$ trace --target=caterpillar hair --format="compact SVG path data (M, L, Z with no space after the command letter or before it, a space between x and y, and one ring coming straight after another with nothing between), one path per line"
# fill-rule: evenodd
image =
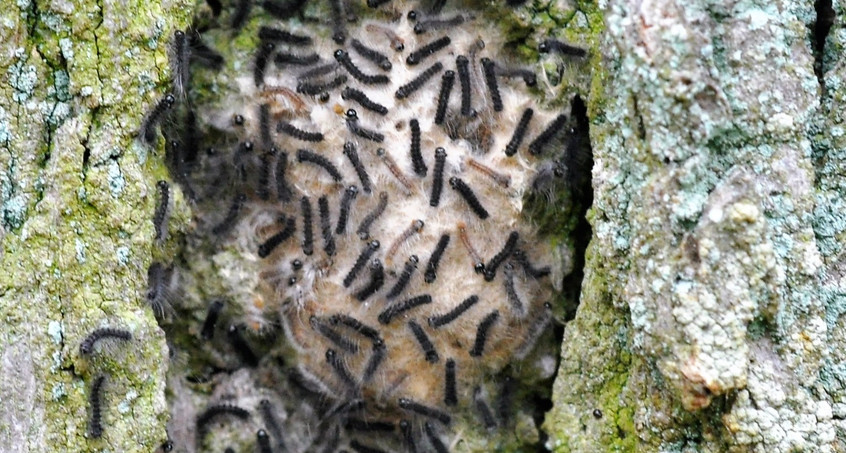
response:
M160 244L166 240L167 234L167 226L170 210L170 206L169 202L170 198L169 185L166 181L162 180L157 182L157 187L159 190L159 202L156 208L153 219L155 232L155 241Z
M405 99L423 86L433 77L443 69L443 65L441 62L437 62L419 74L407 84L403 85L396 90L395 97L398 99Z
M200 444L208 430L211 421L222 416L231 416L244 421L250 418L250 413L246 410L237 406L229 404L217 404L208 407L197 416L195 424L198 442Z
M332 17L332 24L333 30L332 39L336 44L341 45L345 43L347 36L345 21L345 9L342 0L329 0Z
M525 84L530 87L536 86L537 82L537 77L533 70L522 68L507 68L496 64L495 69L496 76L507 78L512 78L517 77L522 78Z
M189 33L190 58L192 62L213 70L220 70L223 66L225 61L222 55L202 41L199 34L195 29Z
M190 69L191 49L188 42L188 38L185 32L177 29L174 33L174 38L172 44L173 57L171 61L173 78L173 87L178 97L185 99L190 82Z
M371 421L355 418L349 418L344 422L344 427L351 430L370 432L393 432L396 428L393 422L385 421Z
M483 273L485 269L485 265L480 256L476 250L470 242L469 237L466 231L466 224L463 222L459 222L458 227L459 232L459 236L467 251L474 263L474 269L476 273Z
M270 186L271 175L273 168L273 162L278 151L274 146L270 146L267 150L260 155L261 165L259 169L259 175L257 193L260 198L265 201L270 200L271 184Z
M264 76L268 61L276 46L274 42L262 42L259 47L255 56L253 70L254 83L256 87L264 86Z
M509 376L504 376L502 386L496 405L496 411L502 426L508 426L511 418L512 405L513 401L514 383L515 385L514 379Z
M430 363L437 363L439 359L439 356L434 346L428 336L420 325L413 320L409 320L408 325L414 336L424 353L425 360Z
M214 235L222 235L228 232L235 224L238 218L240 212L247 199L245 194L239 193L234 198L224 219L211 230Z
M438 147L435 151L435 160L433 180L430 202L430 206L435 207L439 205L443 184L443 175L446 158L446 152L444 148Z
M298 12L307 1L308 0L264 0L261 5L267 13L279 19L285 20L290 18Z
M374 9L379 7L391 1L392 0L367 0L366 2L367 6Z
M494 256L486 265L484 275L485 281L492 281L495 277L497 269L505 260L509 258L515 249L520 234L516 231L510 232L503 249Z
M387 351L384 342L374 343L372 349L372 353L367 363L362 376L362 382L368 382L371 380L379 366L385 359Z
M333 325L337 325L339 324L345 326L363 336L369 340L374 344L382 344L383 341L378 331L374 328L366 325L351 316L343 314L334 314L329 318L329 322Z
M421 232L425 225L423 220L417 219L412 221L410 226L400 234L387 251L385 255L386 264L391 264L393 256L402 244L409 239L415 234Z
M364 302L366 300L376 292L383 286L385 278L383 265L379 259L374 259L370 265L370 279L368 284L355 293L354 297L360 302Z
M288 381L306 392L316 396L322 399L335 399L336 395L324 382L301 365L291 369L288 374Z
M437 270L441 259L446 248L450 241L450 236L447 234L442 234L427 264L424 279L425 283L430 283L434 282L437 276Z
M471 357L481 357L484 351L489 331L499 319L499 313L497 309L486 316L482 320L478 325L473 347L469 353Z
M474 405L482 420L487 430L490 430L496 427L496 421L490 408L487 402L486 402L481 394L481 388L477 386L474 390L473 395Z
M261 41L270 41L288 44L295 46L308 46L312 44L312 38L308 36L294 34L288 31L268 26L261 26L258 31L258 36Z
M499 90L496 78L494 62L488 58L482 58L481 62L486 83L492 100L494 111L501 112L504 108L501 96Z
M389 170L402 186L406 195L407 196L414 192L414 187L393 158L384 148L378 148L376 153L387 167Z
M504 188L508 188L510 185L510 176L496 171L473 158L468 158L466 162L470 168L477 170L494 181L495 183Z
M510 157L516 154L523 140L524 136L534 112L532 108L526 108L522 114L520 119L509 142L506 146L505 151L506 156Z
M396 317L412 309L425 304L430 304L432 300L431 296L427 294L415 296L398 303L391 305L380 313L377 318L380 323L384 325L388 324Z
M336 424L333 431L331 435L326 436L326 440L320 453L336 453L337 449L340 442L340 426Z
M332 178L335 182L339 182L342 180L342 176L335 165L330 162L327 158L323 156L306 149L297 149L297 161L301 163L305 162L314 164L323 168Z
M523 342L515 351L514 356L516 360L523 360L529 354L536 344L541 335L545 332L552 320L552 307L549 302L545 302L543 306L543 312L538 316L534 320L529 327L526 339Z
M362 190L366 193L371 193L371 182L368 174L358 155L355 143L347 141L344 145L343 153L350 161L353 166L358 177L362 185Z
M261 143L264 148L267 149L272 145L272 141L270 127L270 108L269 104L265 103L259 106L259 127Z
M430 422L424 422L424 430L430 443L432 447L436 453L449 453L449 450L443 442L435 431L434 425Z
M339 68L339 64L334 61L330 62L316 66L301 73L297 76L297 80L300 81L307 80L324 76L329 74L333 72Z
M250 157L252 153L254 146L251 141L247 140L239 143L237 148L233 156L233 164L241 182L245 182L247 177L247 164L251 161Z
M406 60L407 65L411 66L418 64L428 57L445 48L451 44L451 40L448 36L444 36L422 46L410 53Z
M261 258L265 258L271 254L275 248L294 235L296 228L295 218L292 216L285 218L285 227L279 232L272 236L259 246L258 251L258 256Z
M528 147L530 154L535 155L541 154L545 146L555 138L561 130L565 127L567 119L567 115L562 113L557 116L529 145Z
M169 311L168 297L169 287L169 278L171 274L171 270L164 267L163 263L157 262L152 262L147 271L148 283L148 290L146 295L146 299L156 317L161 318L165 316Z
M565 56L580 57L584 57L588 54L586 50L563 42L555 39L546 39L539 44L538 49L539 53L545 53L554 52Z
M455 77L455 71L451 70L446 70L442 77L442 81L438 97L438 100L434 124L438 125L442 125L445 118L450 96L454 85Z
M434 15L439 14L445 5L447 0L434 0L431 5L429 9L429 14ZM472 19L472 17L469 18Z
M161 120L164 113L172 107L176 99L174 95L168 92L156 105L145 118L140 129L139 139L141 139L142 143L148 146L152 146L156 143L158 125Z
M479 301L478 295L471 295L460 303L460 304L453 309L443 315L433 316L428 318L428 324L435 329L450 323L463 314Z
M259 429L256 434L258 448L260 453L273 453L271 448L269 435L267 433L264 429Z
M339 356L335 350L328 348L325 355L327 362L333 370L341 382L347 389L349 394L354 394L357 392L358 384L355 378L345 364L342 358Z
M116 339L124 341L128 341L132 339L132 335L129 331L115 328L99 328L90 333L80 344L80 353L83 355L89 355L94 351L94 347L97 342L103 339Z
M328 199L326 195L322 195L318 200L319 216L320 218L321 232L324 244L324 250L327 255L330 256L334 255L336 251L336 246L332 230Z
M299 82L296 88L296 92L308 95L318 95L335 89L347 83L348 79L345 74L340 74L331 80L326 82L320 83Z
M409 453L416 453L418 452L415 440L411 423L407 419L402 419L399 424L403 439L408 448Z
M379 143L383 142L385 138L383 134L376 131L364 128L359 125L359 119L357 113L354 109L348 109L346 113L346 123L349 130L354 134L362 138Z
M355 65L349 55L349 53L342 49L339 49L334 52L334 57L347 71L351 76L363 84L372 85L380 85L389 83L390 79L385 74L370 75L363 72Z
M373 112L385 116L388 112L388 108L372 100L363 92L354 88L346 87L341 94L342 99L355 101L364 108Z
M351 185L346 188L340 204L340 210L337 225L335 230L335 234L340 235L345 233L351 206L353 201L357 198L358 190L357 186Z
M357 453L387 453L386 451L375 447L361 444L358 440L354 439L350 441L350 447Z
M383 191L379 193L379 199L377 205L362 221L356 231L356 234L363 240L369 239L369 230L372 225L384 212L387 206L388 200L388 193Z
M395 51L400 52L404 50L404 40L398 35L394 31L387 27L375 24L369 24L365 26L365 30L371 33L381 33L391 42L391 46Z
M95 438L99 438L103 435L102 416L102 410L103 388L106 376L104 375L99 375L93 382L89 396L89 405L91 409L91 416L89 428L90 435Z
M451 416L445 412L438 409L420 403L408 398L399 398L398 403L400 407L405 410L425 417L437 420L443 424L448 426L451 422Z
M356 354L359 350L358 345L355 341L345 337L335 330L326 325L315 316L310 316L310 323L313 329L327 339L337 347L345 352L352 354Z
M386 299L391 300L397 297L405 288L408 284L414 272L417 268L419 260L416 255L411 255L404 265L404 268L398 280L386 295Z
M377 240L371 240L364 248L343 280L343 287L348 288L356 278L359 272L364 268L365 264L369 261L372 256L380 247L380 242Z
M529 260L525 251L518 249L512 253L513 259L519 264L520 264L526 274L534 279L539 279L548 276L551 271L550 267L546 266L539 268L534 267Z
M471 89L470 82L469 61L467 57L463 55L459 55L456 59L456 63L459 80L461 87L461 115L466 117L472 115L471 106Z
M467 16L459 14L450 18L438 19L431 19L418 21L413 28L414 34L421 34L437 30L441 30L456 27L462 24L466 21L471 20L473 16Z
M243 26L247 19L249 15L252 5L252 0L237 0L235 5L235 9L231 16L230 22L231 28L237 31Z
M246 364L250 367L256 367L259 361L249 345L243 337L241 333L241 329L237 325L233 324L228 327L227 335L230 344L241 359Z
M274 62L279 68L286 65L301 66L310 66L316 64L320 61L320 57L318 54L314 53L302 55L283 52L277 52L274 58Z
M214 300L208 307L206 315L201 331L201 338L208 341L213 338L216 325L224 305L223 301L219 300Z
M410 154L411 156L413 169L415 173L422 177L426 177L428 169L423 159L420 147L420 136L421 134L419 122L416 118L409 121L411 135Z
M221 0L206 0L206 4L208 5L212 12L213 17L217 18L220 14L222 10L222 5L220 1Z
M281 201L285 202L290 201L292 195L292 191L288 186L285 174L287 169L288 161L288 153L283 151L276 153L275 169L276 189L277 198Z
M448 406L454 406L458 404L456 382L456 363L454 359L451 358L446 360L445 371L444 403Z
M518 317L522 317L525 313L525 308L516 291L514 278L515 278L513 266L511 263L506 263L504 267L504 286L509 303L512 309Z
M393 68L389 58L380 52L365 45L356 39L351 39L351 47L361 56L367 60L377 65L381 69L385 71L389 71Z
M489 213L480 202L474 192L464 181L457 177L451 177L449 181L451 187L456 190L479 218L483 220L489 218Z

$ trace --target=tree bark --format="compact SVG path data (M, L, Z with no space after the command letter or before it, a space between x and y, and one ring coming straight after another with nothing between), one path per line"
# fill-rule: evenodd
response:
M2 263L0 267L0 398L4 408L0 417L0 443L5 451L109 451L150 452L164 440L167 409L164 395L167 352L163 335L144 300L147 268L153 256L151 214L156 200L155 181L166 174L160 157L148 155L134 140L143 112L157 101L169 79L166 45L174 29L184 27L192 13L186 2L30 2L2 1L0 35L0 192L2 207ZM129 329L134 339L127 344L115 344L89 357L80 356L79 343L99 326ZM98 375L106 375L101 397L104 434L99 440L89 436L91 385Z
M844 447L844 328L844 212L843 65L843 5L835 4L837 19L822 49L815 43L815 24L827 17L823 1L818 19L813 2L610 1L604 5L606 29L600 49L605 62L596 77L600 85L591 103L595 203L589 215L595 233L588 253L581 303L574 321L567 325L552 410L546 422L555 451L842 451ZM821 77L815 76L815 54Z

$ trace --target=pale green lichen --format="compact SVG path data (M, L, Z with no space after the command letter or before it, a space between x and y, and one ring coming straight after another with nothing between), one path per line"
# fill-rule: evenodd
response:
M843 369L830 367L821 359L834 350L825 343L841 344L842 330L825 326L840 322L837 295L820 300L819 278L825 256L843 243L841 216L833 203L836 195L820 198L810 160L812 143L805 137L815 132L818 88L811 64L808 24L814 19L811 5L784 1L764 7L746 4L729 9L706 2L678 6L663 2L638 4L610 1L605 8L608 32L600 49L609 65L594 74L592 134L599 165L594 171L596 197L591 218L595 233L579 312L566 331L554 407L546 426L557 434L549 442L558 451L638 450L651 451L725 451L731 449L758 451L829 451L836 447L830 395L815 393L820 383L836 389ZM614 337L603 334L612 325L618 326ZM827 153L820 161L843 162ZM602 409L602 417L591 417L593 408ZM824 127L816 136L827 142Z

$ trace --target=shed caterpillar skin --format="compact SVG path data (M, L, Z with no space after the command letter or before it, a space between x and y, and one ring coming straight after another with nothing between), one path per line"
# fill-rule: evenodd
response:
M159 191L159 201L154 215L155 241L160 244L166 240L167 234L167 225L170 213L170 195L169 184L165 181L161 180L157 182L157 188Z
M475 406L482 401L499 424L498 378L513 374L519 384L512 413L525 414L535 396L521 364L511 367L517 356L537 347L545 361L555 342L541 303L554 298L553 283L559 284L559 263L542 226L526 215L544 200L531 192L535 176L558 168L565 179L569 152L575 132L556 132L546 141L538 140L556 115L573 111L548 111L559 99L535 99L543 90L525 88L535 64L495 48L508 36L491 36L491 22L471 22L476 4L451 5L439 0L410 5L398 1L372 12L359 3L332 0L305 5L302 0L265 0L243 25L253 36L219 33L215 29L228 23L236 4L229 5L221 21L199 20L196 26L215 32L199 35L227 57L219 72L197 71L187 101L164 113L162 125L171 184L179 184L191 207L199 234L185 236L188 249L202 250L213 265L187 265L179 282L188 298L168 298L184 321L171 321L166 330L188 328L193 346L172 341L175 346L200 349L203 354L191 358L190 392L258 413L247 425L231 414L212 418L206 443L261 450L340 451L446 451L467 424L491 425ZM191 43L198 68L206 55ZM308 425L304 435L281 437ZM275 386L281 375L295 384ZM504 430L490 434L498 438L515 434ZM232 425L219 433L215 426L230 421ZM416 10L413 21L405 17L410 7ZM286 19L271 21L264 12ZM574 126L584 138L587 127ZM569 86L552 93L574 92ZM169 241L167 253L180 241Z
M541 53L555 53L566 56L579 57L584 57L588 54L586 50L563 42L555 39L547 39L538 44L538 51Z

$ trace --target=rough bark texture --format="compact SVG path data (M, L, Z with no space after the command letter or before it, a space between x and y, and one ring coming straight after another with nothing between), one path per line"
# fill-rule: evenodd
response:
M595 233L588 254L582 302L574 321L567 326L553 408L546 425L555 451L641 450L648 451L842 451L844 446L843 303L844 176L843 5L835 3L836 20L825 46L820 81L814 74L814 30L816 15L813 2L609 1L602 4L607 28L599 50L606 61L593 93L591 114L595 159L593 174L595 202L589 215Z
M5 451L127 451L148 452L165 439L166 406L164 392L167 351L163 335L144 300L147 267L151 259L153 227L149 217L155 203L155 180L165 175L161 159L149 156L133 142L143 111L159 98L169 79L165 44L175 27L184 26L190 10L183 2L32 2L0 1L0 185L2 252L0 267L0 396L0 444ZM128 344L116 344L88 359L79 355L79 343L91 330L106 326L129 329L135 338ZM105 373L102 414L105 433L100 440L88 435L90 411L88 401L94 378Z
M567 325L552 410L546 420L550 448L559 451L846 451L846 336L841 315L846 312L846 134L845 5L833 1L836 17L815 70L814 2L608 1L550 6L531 1L533 16L520 19L538 30L564 28L558 35L588 44L606 26L593 51L592 87L589 100L594 155L594 206L589 215L594 234L587 258L581 303L575 319ZM143 114L161 96L169 81L166 44L173 31L191 21L188 2L137 3L36 2L0 1L0 203L2 262L0 266L0 444L8 451L151 451L166 438L165 374L168 363L164 336L144 301L147 268L154 257L173 254L173 244L160 251L152 246L156 179L166 179L162 156L150 155L133 141ZM79 354L79 343L91 330L104 326L128 328L135 338L88 359ZM102 413L107 429L101 440L88 435L90 385L99 374L107 374ZM185 228L187 211L176 207L170 230Z

